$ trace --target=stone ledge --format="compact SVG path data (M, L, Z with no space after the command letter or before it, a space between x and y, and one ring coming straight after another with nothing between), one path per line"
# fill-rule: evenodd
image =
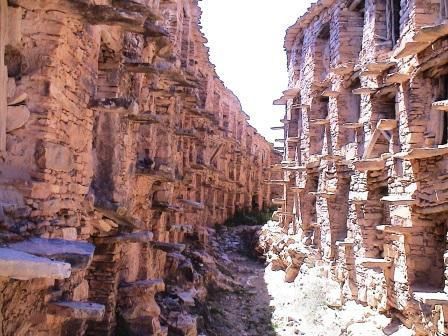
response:
M434 306L435 305L448 305L448 294L444 292L414 292L413 295L414 299L419 302L425 304Z
M367 172L365 171L379 171L385 169L385 160L384 160L380 158L375 158L377 159L369 159L361 160L354 162L354 166L355 170Z
M425 159L437 156L444 156L448 154L448 147L442 146L438 146L440 147L432 148L417 148L411 149L408 151L395 154L394 157L406 160L410 160Z
M383 269L383 270L392 266L392 261L390 260L378 258L356 258L356 263L364 267L369 268L379 268Z
M71 266L67 263L54 261L50 259L36 256L23 252L8 248L0 248L0 276L18 280L29 280L42 278L51 279L65 279L70 277L71 273Z
M181 253L185 250L186 246L185 244L181 244L162 242L155 241L151 242L151 247L154 249L160 250L165 252L168 253L176 252Z
M122 283L119 288L120 292L121 292L133 297L143 292L146 293L156 293L165 291L165 284L163 279L152 279L148 280L137 281L130 283Z
M118 242L129 243L148 243L152 241L154 236L152 232L150 231L146 231L148 232L137 232L133 233L123 234L117 236L99 237L95 238L95 242L100 244L105 243L114 243Z
M390 195L382 197L381 200L383 202L390 203L394 205L414 205L417 201L409 195L403 194L396 194L394 195Z
M105 306L101 304L94 303L88 302L82 302L70 301L68 302L51 302L48 304L47 313L53 315L79 320L87 320L100 321L103 319L105 312Z
M411 234L413 229L412 227L407 227L392 225L379 225L381 226L377 226L376 228L378 231L392 234Z
M12 244L9 247L15 250L47 258L66 262L70 264L72 268L85 269L90 265L95 250L95 246L87 242L77 241L73 241L58 239L53 239L33 238L29 240Z

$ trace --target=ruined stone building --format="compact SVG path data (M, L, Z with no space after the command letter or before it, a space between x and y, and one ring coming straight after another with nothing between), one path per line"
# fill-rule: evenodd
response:
M0 0L0 335L113 335L119 332L128 335L166 335L169 327L184 335L195 335L194 321L179 311L160 319L161 310L154 297L156 293L169 290L188 302L196 295L204 296L191 269L191 261L182 254L187 240L204 246L207 242L207 227L222 223L238 210L262 209L271 203L270 166L276 156L271 145L250 126L237 98L219 79L209 59L204 37L200 30L200 11L197 0Z
M289 86L274 104L285 105L286 114L276 129L284 131L284 155L282 164L273 166L281 178L270 182L284 187L284 196L273 201L281 206L276 215L285 231L292 235L300 234L303 242L317 251L323 265L327 265L331 277L339 282L345 299L358 301L396 318L419 335L445 335L448 331L447 243L448 209L448 6L447 0L319 0L287 31L285 45L288 60Z

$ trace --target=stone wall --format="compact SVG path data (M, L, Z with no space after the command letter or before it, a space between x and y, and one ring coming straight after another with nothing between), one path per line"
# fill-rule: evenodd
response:
M289 87L274 104L286 106L282 127L285 142L283 163L274 167L276 171L284 171L280 179L285 191L278 203L282 206L276 214L285 233L302 237L302 242L314 250L327 268L331 277L339 282L345 299L358 301L396 318L419 335L439 335L447 333L446 310L448 303L446 271L448 201L447 197L448 123L447 114L448 60L447 56L448 30L445 1L365 0L319 0L287 31L285 45L288 59Z
M168 328L178 328L159 318L161 311L154 298L156 294L167 290L164 279L188 262L182 254L187 240L206 246L209 226L222 223L237 211L267 208L271 205L270 166L277 157L271 145L250 126L237 98L219 79L209 59L205 38L200 30L200 11L197 0L36 0L0 0L0 331L0 335L111 335L120 332L131 335L166 335ZM171 285L180 288L186 284L173 281Z

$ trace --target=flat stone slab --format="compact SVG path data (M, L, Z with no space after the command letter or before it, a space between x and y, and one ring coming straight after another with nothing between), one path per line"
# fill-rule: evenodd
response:
M203 210L205 207L203 203L197 202L191 200L187 200L181 199L183 200L179 200L184 204L187 205L199 210Z
M0 248L0 276L20 280L27 280L43 278L52 279L62 279L69 278L71 274L71 267L69 263L54 261L47 258L40 257L9 248Z
M140 293L157 293L165 291L165 284L163 279L150 279L146 280L137 281L132 283L122 283L119 288L120 292L130 296L134 296Z
M85 268L89 265L95 250L95 246L89 243L80 241L72 241L60 239L54 239L32 238L33 239L9 245L12 249L30 254L49 258L67 262L70 263L73 268Z
M403 194L393 194L395 195L390 195L382 197L381 200L382 202L391 203L395 205L412 205L416 203L416 200L409 195Z
M444 292L415 292L414 291L413 296L415 300L424 304L433 305L448 305L448 294Z
M96 242L101 243L113 243L117 242L128 243L148 243L152 241L154 236L154 235L151 231L147 231L145 232L137 232L133 233L123 234L117 236L99 237L95 239Z
M392 262L393 261L379 258L360 258L356 260L358 264L359 264L367 268L379 268L384 269L392 266Z
M365 172L366 171L379 171L385 169L385 160L384 160L380 158L378 159L367 159L361 160L354 162L354 166L356 170Z
M380 225L376 227L378 231L379 231L392 234L411 234L413 230L413 228L411 227L406 227L394 225Z
M424 159L431 158L437 156L444 156L448 154L448 147L439 147L435 148L415 148L405 152L395 154L394 157L395 157L407 160L411 160Z
M71 319L100 321L103 319L105 312L105 306L101 304L86 302L66 301L68 302L52 302L48 304L47 313L51 315L55 315L60 316L67 317Z

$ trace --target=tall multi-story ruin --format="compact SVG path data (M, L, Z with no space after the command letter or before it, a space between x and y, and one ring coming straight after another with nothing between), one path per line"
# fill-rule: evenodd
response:
M276 214L285 232L301 235L303 243L314 248L330 271L330 276L339 282L345 298L363 303L398 319L407 326L416 330L417 335L445 335L448 331L447 243L448 211L448 4L445 0L319 0L287 31L285 45L288 61L289 87L274 104L286 106L286 112L281 124L273 129L284 130L284 161L273 168L282 176L271 182L284 187L284 197L273 200L281 206Z
M111 335L121 332L127 335L166 335L168 328L190 328L188 335L194 335L194 323L178 311L160 321L160 308L154 298L155 294L167 290L164 278L175 273L172 284L180 297L187 301L190 295L202 294L195 290L197 278L182 282L180 269L192 264L182 253L186 238L200 244L207 244L207 226L221 223L240 210L260 209L271 204L269 167L276 156L271 145L250 126L237 98L219 79L209 59L204 37L200 30L200 11L197 0L0 0L0 335Z

